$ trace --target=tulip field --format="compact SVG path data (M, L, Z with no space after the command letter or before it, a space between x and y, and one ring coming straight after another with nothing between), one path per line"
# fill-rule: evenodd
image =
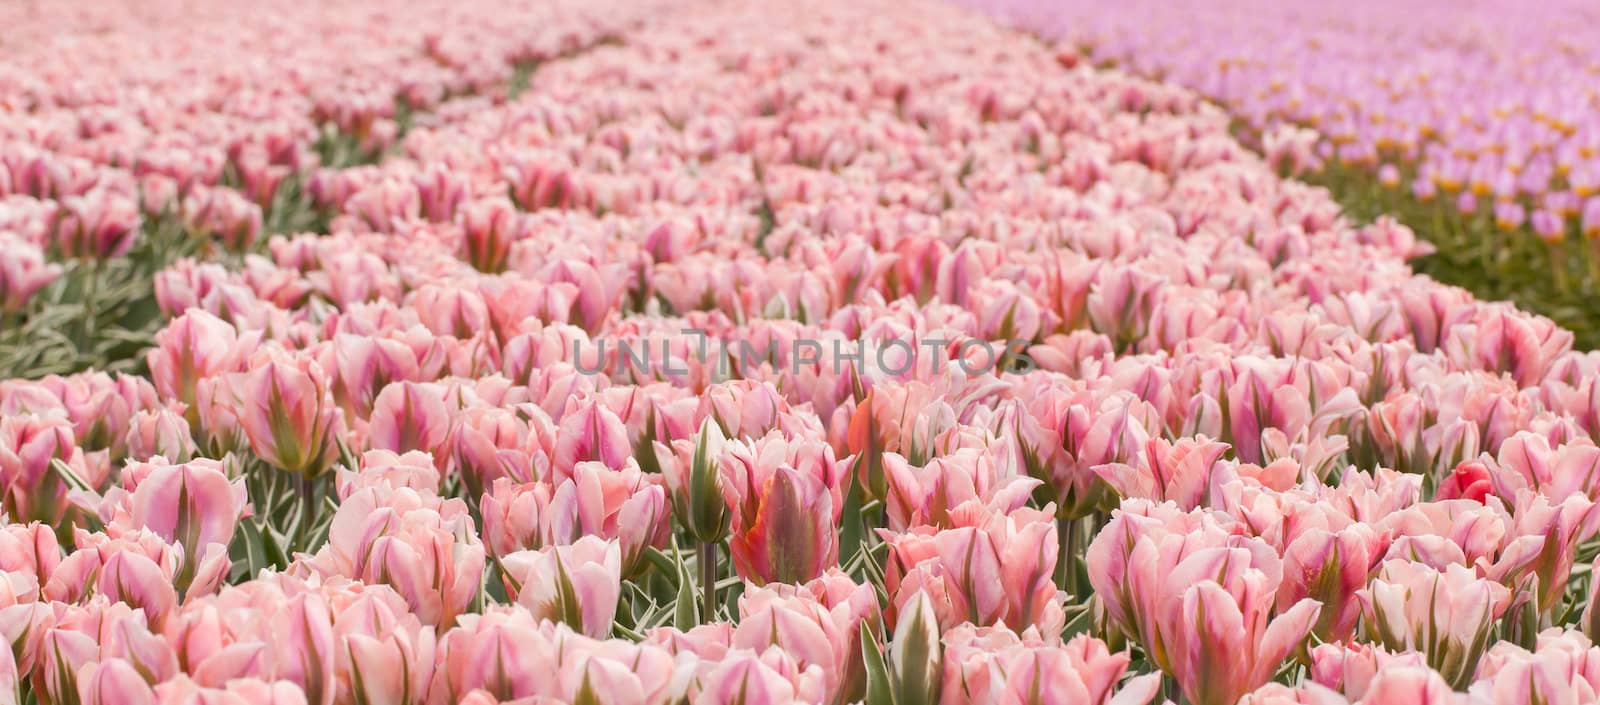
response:
M1600 352L1600 239L1595 8L1573 1L1495 24L1510 2L1353 1L1349 20L1310 0L1199 3L885 0L244 1L107 0L94 3L0 3L0 635L0 705L1350 705L1600 704Z
M1260 148L1277 168L1331 188L1355 215L1402 214L1441 246L1436 256L1414 263L1425 273L1496 299L1510 299L1564 323L1585 347L1600 346L1600 70L1600 5L1584 0L1458 2L1454 0L1217 0L1200 3L1135 0L1108 5L1094 0L962 0L1080 52L1086 60L1168 80L1228 106L1247 142Z

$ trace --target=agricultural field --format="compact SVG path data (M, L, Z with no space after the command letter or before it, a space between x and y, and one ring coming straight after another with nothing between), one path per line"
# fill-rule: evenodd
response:
M1571 329L1584 349L1600 345L1600 114L1600 5L1579 0L1457 2L1453 0L1286 0L1217 0L1189 4L1155 0L1132 0L1111 6L1090 0L966 0L1007 22L1095 63L1189 88L1227 108L1236 121L1235 134L1285 173L1331 189L1351 217L1366 222L1389 213L1418 229L1438 250L1413 266L1436 279L1468 288L1487 300L1512 300Z
M1600 445L1600 246L1600 68L1589 4L1554 2L1520 15L1509 2L1168 2L587 0L255 3L227 0L0 4L0 385L0 705L1346 705L1600 703Z

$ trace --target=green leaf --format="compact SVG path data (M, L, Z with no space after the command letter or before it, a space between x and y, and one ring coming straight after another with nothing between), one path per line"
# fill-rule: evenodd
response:
M857 555L861 548L863 535L865 531L861 498L861 491L855 475L852 471L849 486L846 493L841 515L842 522L839 538L839 555L849 558Z
M681 631L686 631L699 625L699 612L695 585L683 563L682 557L675 540L672 547L678 588L675 600L674 626Z
M866 670L867 683L863 705L894 705L893 696L884 653L877 639L864 621L860 627L860 636L863 660Z

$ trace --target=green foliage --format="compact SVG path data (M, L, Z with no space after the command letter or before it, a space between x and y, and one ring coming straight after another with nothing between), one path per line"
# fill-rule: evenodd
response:
M197 244L189 239L174 215L147 217L140 237L126 256L108 261L76 260L61 263L65 271L59 279L35 294L23 312L0 316L0 378L37 378L52 374L68 374L92 368L109 371L142 374L146 371L143 352L164 320L156 301L153 284L155 275L178 258L192 253Z
M1412 262L1414 269L1439 281L1467 289L1480 299L1512 302L1522 309L1544 315L1575 334L1575 345L1583 350L1600 347L1600 245L1583 237L1575 221L1569 223L1563 241L1547 245L1527 226L1506 230L1494 224L1492 197L1480 197L1475 214L1463 216L1456 207L1456 195L1442 193L1431 201L1419 201L1407 190L1381 185L1372 169L1332 162L1322 172L1297 177L1303 181L1328 188L1350 217L1363 224L1388 213L1437 247L1437 252ZM1410 183L1416 174L1403 170L1403 183Z

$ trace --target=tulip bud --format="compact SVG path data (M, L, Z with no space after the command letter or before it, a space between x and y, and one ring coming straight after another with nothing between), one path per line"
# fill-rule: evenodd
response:
M943 671L941 637L937 615L931 600L925 592L920 591L901 608L892 643L889 648L890 688L895 705L935 705L940 702L939 694Z
M723 499L718 463L726 439L717 424L709 417L702 423L693 445L691 454L687 443L679 441L670 449L658 442L654 444L656 456L661 462L663 474L673 505L673 513L692 537L703 544L719 543L728 532L729 510Z
M1591 579L1586 606L1581 619L1581 627L1583 631L1592 640L1600 640L1600 580ZM1600 575L1600 558L1596 558L1595 563L1591 565L1591 575Z

